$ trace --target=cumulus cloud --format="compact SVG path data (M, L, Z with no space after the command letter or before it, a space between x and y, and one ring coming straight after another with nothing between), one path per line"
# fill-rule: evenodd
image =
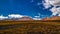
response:
M34 18L31 17L31 16L22 15L18 14L11 14L7 16L6 17L2 15L0 16L0 20L11 19L15 19L19 18L26 17L32 18L34 20L41 20L40 15L39 13L39 16L34 16ZM19 20L20 19L18 19L18 20Z
M59 14L60 14L60 7L56 8L57 7L52 7L54 8L50 9L52 13L52 15L56 16L54 15Z
M15 14L11 14L7 16L10 18L18 18L25 17L23 15Z
M43 20L40 18L32 18L35 20Z
M0 16L0 20L9 19L18 19L19 21L19 18L26 17L28 17L34 19L30 16L23 15L17 14L11 14L7 16L6 17L2 15Z
M60 6L60 0L45 0L45 3L49 3L50 5L59 6Z
M0 20L8 19L8 17L3 16L2 14L0 17Z
M15 14L11 14L7 16L6 17L2 15L0 16L0 20L8 19L17 18L21 18L25 16L23 15Z
M56 6L60 6L60 0L49 0L49 3L52 5Z
M36 17L32 19L36 20L43 20L39 17L41 16L34 16Z
M39 13L38 12L38 16L34 16L34 18L32 19L37 20L42 20L42 18L40 18L41 14Z
M36 18L32 18L31 16L22 15L18 14L11 14L7 16L10 18L17 18L28 17L33 19L34 20L41 20L40 15L39 13L39 16L33 16Z
M44 7L47 9L52 6L50 4L48 1L47 3L43 3Z
M60 14L58 15L59 17L60 15Z
M54 15L55 17L56 14L60 14L60 7L57 8L57 6L60 6L60 0L45 0L45 3L43 3L44 6L47 10L51 5L55 6L51 8L53 9L50 9L52 13L52 17Z

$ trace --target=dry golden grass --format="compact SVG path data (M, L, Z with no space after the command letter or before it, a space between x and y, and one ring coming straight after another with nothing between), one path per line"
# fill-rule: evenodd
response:
M0 21L0 34L60 34L60 22L56 21L58 22L54 21L53 22L51 21Z

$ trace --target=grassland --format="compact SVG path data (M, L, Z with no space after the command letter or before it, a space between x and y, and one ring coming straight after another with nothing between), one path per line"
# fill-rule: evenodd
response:
M58 21L6 21L2 20L4 21L0 21L0 34L60 34L60 22Z

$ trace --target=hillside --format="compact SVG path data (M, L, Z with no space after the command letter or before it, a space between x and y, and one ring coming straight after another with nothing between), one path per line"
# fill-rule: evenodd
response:
M60 16L54 16L50 18L45 18L41 20L60 20Z

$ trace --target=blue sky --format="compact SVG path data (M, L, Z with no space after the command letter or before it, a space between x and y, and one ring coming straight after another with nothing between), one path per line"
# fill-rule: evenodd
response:
M43 14L44 16L42 17L44 17L48 16L49 18L52 13L49 9L44 9L43 3L42 5L42 1L43 0L0 0L0 15L2 15L6 16L10 14L19 14L23 15L32 16L33 17L38 15L39 12L41 15L41 19ZM41 4L38 5L38 3L41 3Z

